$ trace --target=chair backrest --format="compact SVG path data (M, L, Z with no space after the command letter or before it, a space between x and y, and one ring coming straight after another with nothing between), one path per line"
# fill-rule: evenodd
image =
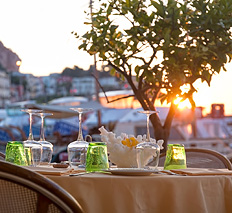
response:
M0 212L15 212L19 213L32 212L42 213L51 212L63 212L78 213L83 211L79 204L70 194L57 184L45 177L35 172L29 170L25 168L15 165L5 161L0 161Z
M4 127L0 127L0 134L1 132L0 137L0 141L3 142L7 143L9 141L15 140L15 137L9 128Z
M232 165L228 158L220 153L216 151L208 149L198 148L185 148L186 156L186 163L188 168L214 168L221 169L226 168L230 170L232 170ZM166 153L162 153L160 156L159 162L159 166L164 166L165 159L166 157Z
M0 152L0 160L5 160L5 154L2 152Z
M17 140L25 141L27 138L25 133L20 127L12 125L7 126L11 129L13 129L17 131L19 131L17 132L21 135L19 136L15 137L18 139Z

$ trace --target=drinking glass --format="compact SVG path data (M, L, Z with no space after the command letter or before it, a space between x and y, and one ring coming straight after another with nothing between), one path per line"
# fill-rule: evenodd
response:
M146 110L144 111L137 111L140 113L146 114L147 118L147 132L146 141L143 142L138 144L136 147L137 155L137 160L138 168L143 168L145 167L147 162L145 162L146 157L145 156L150 153L152 153L154 165L155 168L157 168L159 159L160 152L160 148L159 145L151 141L149 127L149 118L151 114L158 113L158 111L154 111Z
M87 152L86 165L86 171L91 172L96 171L100 171L104 169L108 169L109 168L108 157L107 148L106 143L102 142L90 142L88 148Z
M168 144L164 166L165 171L166 170L175 169L183 169L187 168L186 163L186 156L185 152L184 145L178 144Z
M82 130L82 114L93 110L89 108L69 108L79 113L79 130L78 137L76 141L72 142L68 145L68 158L70 166L74 168L77 167L81 168L85 168L86 162L86 155L89 143L84 140Z
M45 140L44 127L44 125L45 117L53 115L53 113L49 113L39 112L41 113L36 113L34 114L41 117L41 125L40 138L39 142L42 146L42 154L41 161L39 162L43 163L47 163L47 164L51 163L53 151L53 144L48 141Z
M23 142L17 141L9 141L6 146L5 159L6 161L19 165L23 166L27 166L28 165L27 162L24 150Z
M25 141L23 141L25 153L28 164L29 165L36 166L40 164L40 162L42 154L42 145L38 142L34 140L32 129L32 115L36 113L42 112L42 110L28 109L22 109L21 111L25 112L29 114L29 134L28 139Z

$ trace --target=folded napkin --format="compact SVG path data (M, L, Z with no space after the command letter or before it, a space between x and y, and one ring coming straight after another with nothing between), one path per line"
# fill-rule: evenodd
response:
M169 170L177 174L182 174L192 176L199 176L216 175L232 175L232 170L224 169L215 169L207 168L209 169L203 168L188 168L184 169L181 169Z
M24 167L32 171L37 172L43 175L52 175L56 176L67 175L77 173L83 172L85 170L75 170L71 168L55 168L51 166L40 166L34 167L30 166L26 166Z

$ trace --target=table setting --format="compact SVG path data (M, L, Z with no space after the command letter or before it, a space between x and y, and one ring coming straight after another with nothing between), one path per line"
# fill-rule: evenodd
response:
M147 134L134 136L123 133L117 136L112 132L107 131L103 126L99 128L101 139L101 141L92 141L88 142L83 138L82 127L82 114L88 112L92 111L92 109L78 108L70 108L77 112L79 117L79 131L77 140L70 143L67 148L68 152L68 161L59 163L51 163L51 158L53 151L53 145L48 141L46 141L44 134L44 120L46 116L52 116L52 113L46 113L41 110L27 109L22 109L22 111L28 113L29 115L30 126L28 139L25 141L9 141L6 147L6 161L7 161L17 164L46 175L66 175L75 176L93 173L98 173L115 175L136 176L145 176L157 174L170 175L196 175L231 174L227 171L221 171L211 170L207 171L193 170L186 167L186 159L184 146L180 144L168 144L164 166L163 168L158 168L158 165L160 152L163 148L163 140L156 140L150 137L149 126L149 116L154 113L159 113L156 111L138 111L138 113L144 113L147 117ZM32 130L32 115L39 116L41 119L41 132L39 141L34 141ZM147 165L152 161L152 166Z
M130 135L123 133L116 135L103 127L99 127L101 141L92 141L88 142L83 137L81 123L81 114L92 110L90 109L72 108L79 113L79 132L77 140L69 144L67 148L68 152L68 161L57 163L52 163L49 156L53 150L49 142L46 141L43 135L43 124L41 124L41 135L40 140L35 142L31 130L27 141L9 141L6 147L6 161L19 165L45 176L58 184L70 193L81 205L86 212L92 212L96 213L105 212L133 212L137 213L144 212L154 212L154 208L159 212L228 212L232 211L232 205L229 198L232 196L232 177L232 170L224 169L194 168L187 168L185 150L184 146L180 144L168 144L165 161L163 167L158 167L160 152L163 148L163 140L156 140L150 137L148 125L147 126L147 135ZM43 112L29 110L30 119L33 114L39 116L43 119L47 115ZM142 111L148 118L151 113L156 113L158 112ZM217 195L217 202L212 202L211 197ZM43 159L43 151L48 148L49 150ZM168 199L169 205L165 205ZM181 206L177 200L181 202Z

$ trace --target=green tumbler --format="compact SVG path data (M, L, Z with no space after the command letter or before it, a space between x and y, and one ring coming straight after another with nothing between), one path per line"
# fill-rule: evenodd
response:
M91 172L100 171L106 169L110 168L109 167L108 159L107 148L106 144L103 142L90 142L88 147L86 161L86 171Z
M6 146L5 156L5 160L7 161L18 165L27 166L28 164L26 159L24 147L22 142L18 141L9 141Z
M164 165L164 170L179 169L183 169L187 168L186 165L186 156L185 152L184 145L176 144L168 144L167 150L166 153L166 157Z

